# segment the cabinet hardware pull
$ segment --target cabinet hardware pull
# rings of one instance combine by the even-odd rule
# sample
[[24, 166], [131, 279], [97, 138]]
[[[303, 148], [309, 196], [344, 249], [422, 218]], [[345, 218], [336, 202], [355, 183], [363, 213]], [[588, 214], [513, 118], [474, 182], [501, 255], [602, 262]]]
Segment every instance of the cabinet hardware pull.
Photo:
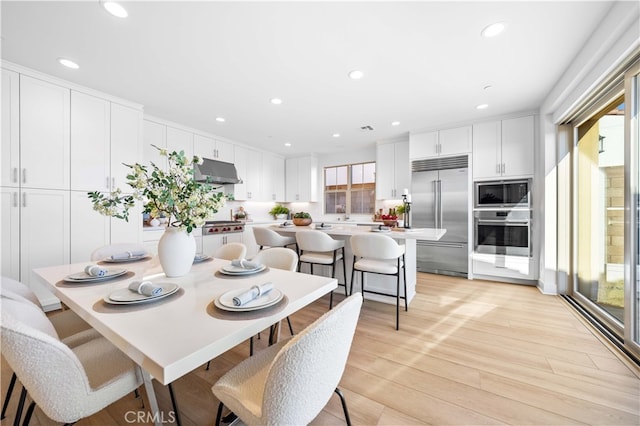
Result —
[[106, 177], [105, 180], [105, 188], [109, 189], [109, 177]]
[[22, 205], [23, 207], [27, 207], [27, 200], [26, 193], [23, 193], [22, 196]]
[[500, 172], [500, 165], [501, 164], [497, 163], [496, 162], [495, 169], [496, 174], [499, 174]]
[[18, 169], [19, 168], [15, 167], [13, 169], [13, 181], [14, 183], [18, 183]]
[[111, 189], [114, 189], [115, 187], [115, 177], [112, 177], [112, 184]]
[[502, 163], [502, 167], [501, 171], [504, 175], [506, 169], [505, 164], [506, 163]]
[[18, 194], [19, 193], [15, 192], [13, 194], [13, 205], [14, 207], [18, 207]]
[[23, 176], [22, 183], [26, 183], [27, 181], [26, 168], [23, 168], [23, 172], [22, 174]]

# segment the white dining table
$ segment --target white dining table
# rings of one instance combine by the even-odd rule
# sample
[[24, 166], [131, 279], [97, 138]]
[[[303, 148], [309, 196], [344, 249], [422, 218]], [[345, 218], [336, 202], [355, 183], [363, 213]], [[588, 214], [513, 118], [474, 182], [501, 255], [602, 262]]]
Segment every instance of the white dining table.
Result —
[[[112, 279], [90, 283], [71, 283], [64, 280], [67, 276], [81, 272], [90, 262], [39, 268], [34, 270], [35, 274], [60, 300], [127, 355], [142, 368], [151, 411], [158, 414], [158, 407], [151, 379], [167, 385], [311, 303], [337, 287], [337, 279], [269, 268], [256, 274], [240, 276], [228, 276], [221, 273], [220, 269], [231, 262], [213, 258], [194, 265], [188, 275], [177, 278], [166, 278], [156, 256], [146, 260], [133, 263], [98, 263], [110, 271], [121, 269], [127, 270], [126, 274]], [[215, 306], [214, 301], [227, 291], [261, 284], [269, 282], [284, 295], [283, 300], [268, 308], [246, 312], [227, 311]], [[129, 305], [114, 305], [104, 301], [114, 291], [127, 288], [133, 280], [150, 280], [155, 283], [176, 283], [180, 288], [176, 293], [153, 302]]]

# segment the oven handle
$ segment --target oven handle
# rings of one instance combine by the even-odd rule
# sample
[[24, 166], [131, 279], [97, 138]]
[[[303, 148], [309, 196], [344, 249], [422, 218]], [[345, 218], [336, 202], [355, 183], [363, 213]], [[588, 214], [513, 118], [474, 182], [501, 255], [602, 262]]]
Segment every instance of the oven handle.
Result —
[[475, 221], [479, 224], [487, 223], [496, 224], [496, 223], [500, 224], [504, 224], [521, 225], [526, 226], [530, 224], [530, 221], [526, 220], [525, 221], [505, 220], [498, 220], [482, 219], [478, 219]]

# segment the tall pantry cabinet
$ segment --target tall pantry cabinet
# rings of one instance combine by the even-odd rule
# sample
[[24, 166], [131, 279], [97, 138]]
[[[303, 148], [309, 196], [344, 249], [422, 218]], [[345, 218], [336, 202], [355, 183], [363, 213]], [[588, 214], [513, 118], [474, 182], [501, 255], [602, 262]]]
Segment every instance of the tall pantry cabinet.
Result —
[[73, 85], [17, 67], [2, 65], [2, 147], [0, 189], [2, 204], [2, 244], [1, 249], [2, 275], [18, 280], [32, 288], [45, 308], [56, 308], [60, 301], [40, 284], [31, 270], [42, 267], [87, 261], [92, 251], [99, 246], [119, 241], [141, 241], [138, 211], [131, 213], [132, 221], [128, 223], [117, 219], [106, 218], [93, 211], [87, 195], [88, 190], [108, 191], [122, 184], [126, 174], [121, 163], [139, 161], [142, 118], [142, 109], [134, 105], [122, 105], [98, 97], [90, 90], [91, 96], [72, 89]]
[[38, 296], [43, 305], [57, 303], [57, 299], [37, 283], [32, 274], [32, 268], [68, 263], [70, 242], [69, 168], [70, 163], [69, 148], [70, 89], [3, 69], [2, 74], [2, 171], [2, 275], [17, 279], [30, 286]]

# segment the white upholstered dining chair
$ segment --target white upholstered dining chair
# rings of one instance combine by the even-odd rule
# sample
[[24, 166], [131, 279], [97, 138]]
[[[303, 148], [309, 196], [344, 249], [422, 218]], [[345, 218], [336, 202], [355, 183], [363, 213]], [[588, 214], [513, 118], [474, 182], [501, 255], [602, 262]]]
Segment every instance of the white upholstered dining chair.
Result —
[[241, 259], [245, 257], [247, 251], [246, 247], [243, 243], [232, 242], [223, 245], [216, 250], [214, 254], [213, 253], [214, 258], [218, 258], [228, 260]]
[[[92, 339], [101, 337], [101, 335], [71, 310], [65, 310], [58, 313], [50, 314], [47, 319], [53, 326], [56, 334], [60, 340], [70, 347], [74, 347], [87, 342]], [[41, 309], [39, 301], [35, 293], [24, 284], [16, 280], [6, 277], [0, 277], [0, 294], [4, 304], [4, 299], [12, 300], [32, 306], [37, 309]], [[4, 420], [17, 378], [13, 371], [2, 407], [0, 418]]]
[[[406, 286], [405, 253], [405, 246], [399, 244], [389, 236], [378, 234], [360, 234], [358, 235], [353, 235], [350, 239], [351, 248], [354, 255], [353, 266], [351, 277], [351, 286], [350, 291], [353, 292], [354, 275], [357, 270], [361, 273], [361, 288], [363, 296], [367, 292], [382, 295], [396, 297], [396, 330], [399, 330], [399, 307], [400, 299], [404, 298], [405, 310], [408, 310], [406, 294], [407, 290]], [[369, 273], [396, 276], [396, 294], [389, 294], [365, 289], [364, 278], [364, 273]], [[404, 294], [400, 293], [400, 278], [401, 270], [403, 275], [404, 289]]]
[[278, 343], [245, 360], [233, 368], [215, 383], [211, 390], [220, 401], [215, 423], [219, 426], [224, 405], [248, 425], [302, 425], [310, 423], [322, 410], [334, 392], [340, 396], [346, 421], [350, 426], [350, 420], [344, 396], [337, 387], [342, 377], [350, 350], [362, 303], [361, 293], [356, 293], [343, 301], [318, 319], [304, 330], [290, 339]]
[[[315, 230], [302, 230], [295, 233], [299, 251], [299, 258], [298, 271], [300, 271], [303, 263], [308, 263], [310, 266], [310, 272], [312, 275], [314, 270], [313, 265], [320, 265], [331, 266], [331, 277], [335, 278], [336, 264], [339, 260], [342, 260], [343, 272], [344, 277], [345, 297], [348, 297], [346, 268], [344, 252], [344, 241], [334, 239], [323, 231]], [[333, 301], [333, 290], [330, 297], [330, 308], [332, 307]], [[338, 281], [338, 285], [341, 285]]]
[[[291, 245], [296, 245], [296, 236], [285, 236], [281, 235], [275, 231], [266, 227], [254, 226], [253, 231], [256, 242], [261, 250], [265, 247], [285, 247]], [[297, 245], [296, 250], [297, 252]]]
[[52, 325], [42, 311], [36, 307], [2, 297], [1, 332], [2, 353], [9, 365], [14, 371], [33, 400], [26, 413], [24, 424], [28, 424], [36, 404], [51, 420], [67, 423], [72, 423], [97, 412], [129, 393], [135, 390], [143, 383], [142, 374], [139, 367], [129, 358], [104, 338], [93, 339], [72, 348], [60, 341]]

